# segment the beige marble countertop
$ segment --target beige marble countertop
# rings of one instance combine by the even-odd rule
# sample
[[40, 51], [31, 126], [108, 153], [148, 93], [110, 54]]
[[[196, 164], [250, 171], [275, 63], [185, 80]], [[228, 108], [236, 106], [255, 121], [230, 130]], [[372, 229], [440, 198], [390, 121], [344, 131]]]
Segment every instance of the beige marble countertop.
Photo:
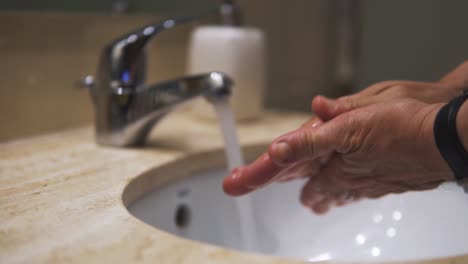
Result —
[[[149, 226], [130, 215], [125, 206], [157, 186], [188, 175], [195, 171], [223, 165], [222, 144], [220, 133], [215, 122], [196, 120], [181, 112], [169, 117], [154, 129], [145, 147], [137, 149], [121, 149], [97, 146], [94, 142], [92, 127], [52, 134], [0, 144], [0, 263], [215, 263], [303, 263], [297, 261], [243, 253], [182, 239]], [[239, 127], [240, 138], [247, 157], [252, 158], [264, 150], [268, 143], [277, 136], [296, 127], [307, 119], [305, 115], [269, 113], [256, 122], [246, 123]], [[468, 256], [410, 263], [445, 264], [457, 264], [468, 263]], [[171, 178], [167, 177], [167, 171], [171, 171]]]

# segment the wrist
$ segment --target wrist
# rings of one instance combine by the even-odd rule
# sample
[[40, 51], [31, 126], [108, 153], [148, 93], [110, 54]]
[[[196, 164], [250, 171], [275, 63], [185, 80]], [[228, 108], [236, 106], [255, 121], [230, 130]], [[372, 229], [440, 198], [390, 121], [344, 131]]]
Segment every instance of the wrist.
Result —
[[468, 151], [468, 104], [465, 100], [465, 102], [460, 109], [458, 113], [456, 122], [457, 128], [457, 132], [461, 142], [465, 150]]
[[438, 113], [442, 108], [445, 104], [433, 104], [429, 105], [423, 110], [424, 114], [423, 122], [421, 126], [421, 136], [417, 138], [420, 140], [419, 145], [421, 145], [423, 150], [422, 152], [425, 158], [426, 163], [426, 168], [430, 171], [435, 173], [429, 173], [434, 176], [434, 180], [453, 181], [454, 179], [454, 174], [452, 170], [439, 150], [435, 139], [434, 130], [434, 125], [436, 117]]
[[451, 169], [457, 182], [464, 187], [468, 189], [468, 177], [468, 154], [463, 142], [467, 141], [465, 133], [459, 133], [465, 131], [466, 131], [466, 119], [467, 109], [464, 105], [468, 97], [467, 93], [452, 100], [439, 111], [436, 117], [434, 125], [434, 137], [439, 151]]

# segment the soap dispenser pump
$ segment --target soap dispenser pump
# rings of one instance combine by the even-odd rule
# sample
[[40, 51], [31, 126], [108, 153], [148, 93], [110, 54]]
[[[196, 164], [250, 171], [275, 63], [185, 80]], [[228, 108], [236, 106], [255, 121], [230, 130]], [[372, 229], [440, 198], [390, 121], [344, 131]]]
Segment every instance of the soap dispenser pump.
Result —
[[[223, 72], [232, 77], [235, 83], [232, 92], [230, 103], [236, 117], [236, 121], [243, 121], [258, 118], [262, 112], [262, 108], [265, 79], [265, 46], [264, 35], [262, 31], [258, 29], [250, 27], [243, 27], [242, 22], [242, 13], [239, 6], [235, 0], [226, 0], [220, 2], [219, 9], [220, 25], [207, 25], [198, 27], [192, 32], [189, 51], [188, 73], [195, 74], [213, 70]], [[197, 110], [193, 111], [196, 116], [210, 119], [214, 119], [215, 115], [211, 104], [203, 101], [198, 101], [194, 106]]]
[[219, 9], [221, 24], [227, 26], [236, 26], [238, 27], [242, 25], [242, 16], [241, 11], [235, 0], [225, 0], [220, 2], [222, 3], [219, 5]]

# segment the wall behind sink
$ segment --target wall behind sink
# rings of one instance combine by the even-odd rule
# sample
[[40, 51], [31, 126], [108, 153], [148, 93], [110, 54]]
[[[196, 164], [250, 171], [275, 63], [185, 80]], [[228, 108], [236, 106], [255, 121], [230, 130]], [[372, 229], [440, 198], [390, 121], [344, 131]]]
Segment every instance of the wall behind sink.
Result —
[[[145, 24], [160, 20], [162, 16], [155, 14], [112, 15], [100, 13], [90, 14], [62, 12], [1, 11], [0, 16], [0, 57], [4, 61], [0, 65], [0, 90], [2, 94], [0, 98], [0, 141], [92, 124], [93, 110], [87, 91], [73, 90], [73, 83], [85, 74], [94, 74], [100, 50], [109, 41], [125, 32]], [[304, 0], [295, 0], [285, 5], [283, 1], [260, 0], [253, 1], [241, 0], [247, 24], [260, 27], [266, 32], [268, 40], [268, 84], [265, 103], [268, 108], [283, 108], [297, 110], [307, 110], [309, 106], [309, 98], [318, 91], [326, 92], [330, 82], [331, 53], [332, 4], [327, 0], [314, 1]], [[186, 52], [191, 27], [185, 27], [162, 35], [157, 42], [153, 42], [150, 51], [150, 82], [172, 78], [185, 74]], [[287, 94], [289, 100], [283, 100]]]
[[[29, 12], [1, 11], [0, 16], [0, 92], [0, 141], [77, 127], [92, 124], [93, 110], [87, 91], [73, 90], [73, 82], [85, 75], [94, 73], [100, 50], [105, 43], [123, 33], [141, 25], [162, 19], [160, 15], [151, 13], [126, 15], [113, 15], [101, 13]], [[373, 82], [390, 78], [433, 80], [462, 60], [467, 59], [468, 36], [465, 32], [464, 10], [468, 10], [468, 0], [419, 0], [407, 1], [363, 0], [362, 31], [360, 50], [359, 87], [364, 87]], [[319, 92], [333, 97], [342, 93], [333, 87], [333, 80], [335, 55], [336, 5], [338, 0], [239, 0], [245, 9], [246, 23], [264, 29], [268, 40], [268, 83], [265, 104], [268, 108], [308, 111], [310, 99]], [[152, 44], [150, 55], [150, 81], [164, 80], [185, 74], [186, 50], [190, 26], [168, 33]]]
[[[79, 15], [52, 13], [18, 13], [8, 12], [0, 14], [0, 69], [1, 94], [0, 99], [0, 140], [4, 140], [91, 124], [93, 119], [93, 108], [87, 91], [73, 89], [75, 81], [87, 74], [94, 74], [101, 48], [107, 43], [125, 32], [158, 19], [150, 16]], [[150, 61], [156, 62], [152, 68], [159, 79], [168, 78], [183, 71], [184, 65], [186, 34], [187, 36], [189, 28], [183, 28], [176, 34], [169, 32], [165, 35], [164, 40], [156, 49], [152, 49]], [[154, 80], [156, 75], [151, 75]]]
[[464, 0], [394, 0], [390, 1], [384, 0], [364, 0], [362, 34], [360, 50], [359, 87], [364, 87], [375, 82], [387, 79], [405, 79], [430, 81], [439, 79], [445, 73], [468, 58], [468, 39], [466, 17], [466, 10], [468, 10], [468, 1]]

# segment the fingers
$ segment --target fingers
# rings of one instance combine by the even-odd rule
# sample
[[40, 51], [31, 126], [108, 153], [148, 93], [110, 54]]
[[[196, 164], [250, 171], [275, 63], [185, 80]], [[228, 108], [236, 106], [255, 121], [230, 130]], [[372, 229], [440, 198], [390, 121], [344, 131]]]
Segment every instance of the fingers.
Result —
[[[226, 194], [233, 196], [238, 196], [246, 194], [271, 183], [277, 180], [285, 181], [300, 177], [317, 173], [321, 160], [317, 160], [316, 162], [307, 165], [308, 170], [305, 169], [306, 166], [294, 166], [286, 170], [286, 169], [278, 166], [274, 163], [272, 161], [267, 153], [264, 154], [250, 165], [235, 169], [223, 180], [223, 189]], [[316, 127], [322, 123], [321, 119], [317, 117], [313, 117], [300, 127], [309, 128]], [[303, 172], [303, 176], [299, 174]]]
[[319, 117], [315, 116], [314, 116], [306, 122], [299, 127], [301, 128], [314, 127], [319, 125], [323, 122]]
[[344, 117], [336, 119], [315, 127], [309, 128], [302, 128], [289, 133], [275, 140], [269, 147], [268, 153], [274, 163], [282, 167], [288, 166], [294, 163], [306, 160], [313, 160], [324, 157], [334, 152], [345, 153], [351, 150], [350, 147], [360, 143], [357, 139], [353, 138], [353, 134], [360, 128], [356, 128], [359, 124], [349, 117]]
[[311, 208], [316, 214], [321, 215], [326, 214], [331, 208], [333, 201], [332, 199], [327, 198], [322, 201], [316, 204], [312, 207]]
[[351, 111], [355, 109], [373, 104], [379, 99], [374, 96], [363, 96], [360, 94], [356, 94], [354, 95], [340, 98], [336, 100], [327, 98], [323, 96], [318, 96], [313, 99], [312, 104], [312, 109], [316, 115], [326, 122], [344, 113]]
[[312, 209], [315, 213], [320, 214], [326, 213], [332, 206], [342, 206], [353, 202], [362, 197], [361, 189], [371, 189], [375, 184], [375, 182], [370, 174], [366, 172], [360, 172], [356, 174], [347, 169], [347, 162], [339, 155], [334, 155], [331, 159], [316, 177], [311, 178], [304, 186], [301, 193], [301, 203]]
[[[373, 104], [383, 101], [387, 101], [392, 98], [398, 98], [405, 97], [407, 94], [401, 94], [402, 91], [407, 89], [394, 89], [397, 87], [402, 87], [420, 85], [422, 84], [427, 85], [427, 83], [414, 82], [408, 81], [385, 81], [374, 84], [357, 93], [347, 96], [341, 97], [335, 100], [320, 96], [315, 97], [312, 102], [312, 110], [318, 117], [324, 121], [328, 121], [336, 117], [341, 114], [351, 111], [355, 109]], [[467, 64], [467, 71], [468, 69], [468, 62]]]
[[331, 120], [339, 115], [352, 110], [358, 108], [361, 101], [359, 100], [360, 96], [356, 95], [347, 97], [343, 97], [338, 100], [327, 98], [323, 96], [318, 96], [313, 99], [312, 104], [312, 108], [313, 112], [317, 114], [322, 120], [327, 121]]
[[439, 82], [448, 86], [454, 90], [455, 94], [454, 96], [460, 95], [462, 92], [462, 90], [468, 88], [468, 61], [465, 61], [465, 62], [461, 64], [455, 69], [443, 77]]
[[332, 206], [343, 206], [353, 202], [361, 198], [361, 197], [358, 191], [346, 190], [340, 190], [336, 188], [333, 193], [323, 189], [318, 186], [321, 185], [310, 180], [304, 187], [301, 193], [301, 203], [312, 210], [317, 214], [324, 214], [330, 210]]
[[233, 196], [240, 196], [246, 194], [266, 185], [272, 182], [279, 176], [282, 169], [271, 161], [269, 155], [265, 153], [253, 163], [249, 165], [233, 170], [231, 174], [226, 177], [223, 182], [223, 189], [226, 194]]
[[315, 177], [310, 178], [308, 182], [304, 186], [301, 192], [300, 200], [302, 204], [311, 209], [314, 213], [319, 214], [324, 214], [329, 211], [332, 205], [336, 204], [337, 197], [344, 193], [346, 190], [341, 189], [334, 181], [332, 175], [334, 176], [337, 172], [337, 166], [340, 166], [340, 161], [336, 157], [332, 158], [325, 168], [320, 174]]
[[223, 184], [223, 188], [225, 193], [232, 196], [238, 196], [246, 194], [263, 187], [274, 182], [284, 182], [299, 178], [312, 177], [319, 173], [320, 168], [323, 163], [322, 159], [313, 160], [303, 163], [298, 163], [286, 168], [280, 167], [273, 163], [267, 154], [264, 154], [256, 161], [249, 165], [233, 170], [231, 174], [224, 179]]
[[312, 101], [311, 107], [313, 112], [322, 120], [326, 122], [336, 117], [336, 109], [335, 111], [336, 106], [335, 101], [327, 98], [323, 96], [316, 96]]
[[312, 210], [317, 214], [324, 214], [329, 211], [330, 207], [333, 202], [333, 196], [321, 192], [321, 190], [315, 190], [313, 187], [311, 190], [311, 186], [317, 186], [309, 181], [309, 183], [305, 185], [304, 189], [301, 193], [301, 203]]
[[289, 167], [282, 171], [278, 177], [278, 182], [286, 182], [300, 178], [313, 177], [318, 174], [322, 165], [321, 166], [321, 161], [317, 159], [318, 160], [313, 160], [304, 162], [300, 162]]

